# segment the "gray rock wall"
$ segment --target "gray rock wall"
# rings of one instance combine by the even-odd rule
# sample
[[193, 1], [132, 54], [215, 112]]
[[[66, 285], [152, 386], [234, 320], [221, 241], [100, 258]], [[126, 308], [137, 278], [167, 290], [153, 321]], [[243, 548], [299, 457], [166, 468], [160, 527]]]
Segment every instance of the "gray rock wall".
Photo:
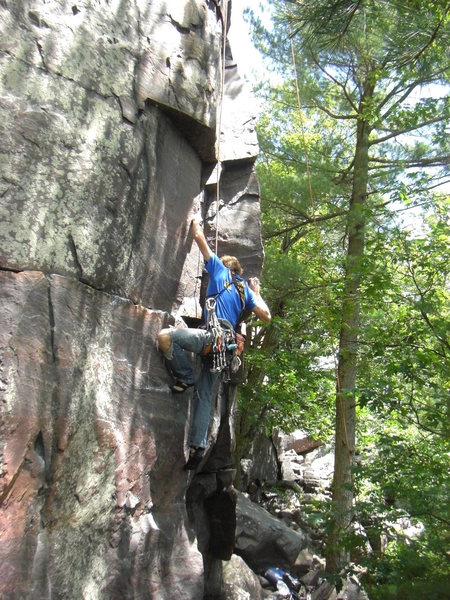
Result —
[[[220, 0], [149, 0], [62, 3], [55, 0], [3, 0], [0, 4], [0, 396], [0, 594], [1, 598], [203, 599], [204, 590], [220, 588], [220, 568], [214, 558], [199, 550], [196, 530], [188, 512], [202, 511], [203, 495], [187, 510], [185, 497], [194, 476], [182, 471], [191, 401], [190, 394], [173, 398], [168, 389], [169, 379], [156, 346], [156, 331], [182, 315], [199, 316], [201, 263], [188, 232], [188, 221], [196, 214], [204, 215], [207, 234], [214, 245], [218, 226], [218, 251], [237, 254], [250, 277], [260, 273], [263, 258], [259, 214], [259, 190], [253, 169], [258, 144], [245, 90], [229, 53], [225, 73], [225, 93], [222, 97], [222, 45], [226, 8]], [[213, 405], [208, 472], [229, 466], [236, 392], [231, 384]], [[223, 161], [217, 203], [214, 165], [218, 154]]]

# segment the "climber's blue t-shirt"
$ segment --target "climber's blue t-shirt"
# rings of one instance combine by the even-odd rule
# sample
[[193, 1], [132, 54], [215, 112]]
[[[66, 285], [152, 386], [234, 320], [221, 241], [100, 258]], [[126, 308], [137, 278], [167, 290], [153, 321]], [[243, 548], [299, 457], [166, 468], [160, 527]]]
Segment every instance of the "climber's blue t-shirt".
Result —
[[[206, 269], [210, 275], [206, 293], [207, 297], [216, 296], [216, 314], [218, 318], [227, 319], [235, 328], [242, 309], [242, 304], [238, 290], [232, 281], [231, 272], [213, 252], [206, 264]], [[253, 291], [252, 291], [245, 282], [244, 288], [245, 294], [245, 310], [251, 310], [257, 306], [257, 302]], [[235, 275], [237, 279], [243, 281], [239, 275]]]

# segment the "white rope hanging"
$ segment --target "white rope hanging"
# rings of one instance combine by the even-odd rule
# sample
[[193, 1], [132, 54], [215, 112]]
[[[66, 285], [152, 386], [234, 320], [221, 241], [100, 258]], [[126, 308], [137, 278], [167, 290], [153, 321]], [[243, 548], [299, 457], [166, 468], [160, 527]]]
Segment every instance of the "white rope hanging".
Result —
[[215, 249], [216, 255], [218, 251], [219, 214], [220, 202], [220, 181], [222, 169], [221, 168], [221, 130], [223, 106], [225, 81], [226, 42], [227, 38], [228, 16], [228, 0], [224, 0], [223, 13], [223, 24], [222, 47], [221, 81], [221, 88], [219, 108], [218, 119], [216, 131], [217, 147], [216, 185], [216, 218]]

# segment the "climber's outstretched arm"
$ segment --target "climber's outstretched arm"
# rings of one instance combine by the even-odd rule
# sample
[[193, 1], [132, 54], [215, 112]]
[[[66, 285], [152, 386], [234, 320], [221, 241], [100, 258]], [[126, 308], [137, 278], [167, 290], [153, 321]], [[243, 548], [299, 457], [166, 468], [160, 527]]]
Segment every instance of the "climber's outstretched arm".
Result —
[[253, 311], [256, 315], [258, 318], [267, 323], [271, 321], [271, 315], [270, 311], [264, 301], [260, 296], [257, 301], [259, 302], [263, 301], [261, 302], [265, 305], [263, 306], [259, 305], [254, 308]]
[[191, 223], [191, 227], [194, 239], [198, 246], [202, 254], [205, 261], [207, 262], [211, 256], [212, 253], [209, 247], [205, 236], [202, 228], [198, 222], [194, 219]]
[[258, 305], [252, 309], [255, 314], [258, 318], [267, 323], [271, 320], [271, 315], [270, 310], [266, 303], [260, 294], [260, 284], [258, 278], [254, 277], [249, 279], [248, 284], [250, 288], [254, 292]]

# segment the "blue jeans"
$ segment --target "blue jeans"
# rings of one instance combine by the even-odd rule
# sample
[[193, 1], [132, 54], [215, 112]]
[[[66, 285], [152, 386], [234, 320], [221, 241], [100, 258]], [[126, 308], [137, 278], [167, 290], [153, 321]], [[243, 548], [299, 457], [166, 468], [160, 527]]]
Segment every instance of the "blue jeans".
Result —
[[164, 354], [175, 377], [181, 381], [190, 384], [195, 384], [194, 391], [194, 413], [189, 438], [189, 446], [205, 448], [206, 444], [210, 418], [211, 400], [214, 386], [220, 373], [213, 373], [204, 365], [196, 382], [194, 372], [190, 362], [184, 351], [192, 352], [198, 355], [202, 354], [207, 346], [215, 340], [212, 334], [204, 329], [187, 329], [177, 328], [170, 331], [172, 347]]

